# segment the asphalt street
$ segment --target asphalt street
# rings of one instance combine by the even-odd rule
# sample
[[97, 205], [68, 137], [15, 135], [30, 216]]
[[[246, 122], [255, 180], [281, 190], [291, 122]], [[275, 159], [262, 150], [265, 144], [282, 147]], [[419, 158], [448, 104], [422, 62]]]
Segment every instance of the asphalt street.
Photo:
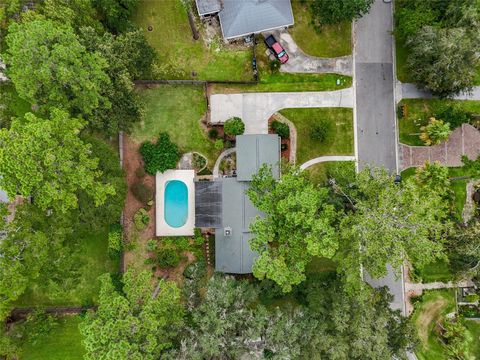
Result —
[[[384, 167], [393, 173], [397, 173], [397, 144], [394, 91], [393, 42], [392, 30], [393, 18], [391, 3], [385, 3], [381, 0], [376, 0], [369, 13], [357, 21], [354, 26], [354, 50], [356, 129], [356, 144], [359, 171], [367, 165]], [[396, 276], [392, 268], [388, 265], [388, 275], [380, 279], [372, 279], [366, 272], [364, 277], [367, 282], [374, 287], [387, 286], [394, 297], [390, 307], [404, 311], [404, 292], [402, 275]]]

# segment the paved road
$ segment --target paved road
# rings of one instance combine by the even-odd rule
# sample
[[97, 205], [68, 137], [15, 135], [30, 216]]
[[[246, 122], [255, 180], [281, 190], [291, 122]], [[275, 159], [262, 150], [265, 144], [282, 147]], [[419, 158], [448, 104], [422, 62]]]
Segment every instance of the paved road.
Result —
[[380, 0], [376, 0], [369, 13], [355, 23], [354, 28], [355, 35], [354, 58], [356, 102], [357, 143], [359, 170], [368, 164], [386, 167], [393, 172], [397, 171], [396, 148], [396, 132], [392, 45], [393, 47], [391, 4], [387, 4]]
[[285, 108], [307, 108], [330, 107], [342, 107], [353, 108], [353, 88], [343, 89], [343, 90], [319, 92], [282, 92], [260, 93], [220, 94], [210, 95], [210, 123], [222, 123], [234, 116], [240, 117], [245, 122], [245, 134], [264, 134], [268, 133], [268, 119], [276, 112]]
[[[375, 166], [383, 166], [395, 174], [397, 170], [397, 144], [394, 89], [393, 40], [392, 31], [393, 27], [392, 4], [385, 3], [381, 0], [376, 0], [369, 13], [354, 23], [354, 67], [356, 102], [355, 106], [356, 136], [356, 147], [358, 162], [358, 166], [360, 170], [368, 164]], [[405, 313], [404, 299], [403, 276], [396, 276], [392, 268], [388, 265], [388, 275], [381, 279], [372, 279], [365, 272], [365, 280], [374, 287], [387, 286], [394, 297], [391, 307], [400, 310]]]

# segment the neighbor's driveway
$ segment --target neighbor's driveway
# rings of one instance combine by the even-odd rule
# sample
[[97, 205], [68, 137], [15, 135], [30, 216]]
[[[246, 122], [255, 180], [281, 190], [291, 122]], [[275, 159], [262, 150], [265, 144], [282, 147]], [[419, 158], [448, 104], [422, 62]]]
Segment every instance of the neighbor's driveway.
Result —
[[[396, 89], [397, 96], [396, 100], [399, 101], [402, 99], [416, 99], [421, 98], [428, 99], [433, 98], [432, 94], [427, 91], [418, 88], [415, 84], [411, 83], [404, 83], [398, 82]], [[475, 86], [470, 93], [463, 93], [452, 97], [452, 99], [459, 100], [480, 100], [480, 86]]]
[[261, 93], [221, 94], [210, 95], [210, 122], [214, 124], [223, 123], [228, 119], [235, 116], [239, 117], [245, 122], [245, 134], [264, 134], [268, 133], [268, 119], [276, 112], [285, 108], [314, 108], [337, 107], [353, 108], [353, 92], [352, 88], [342, 90], [319, 92], [283, 92]]
[[287, 63], [281, 65], [280, 72], [300, 73], [335, 73], [350, 76], [353, 74], [352, 67], [352, 56], [347, 56], [332, 58], [323, 58], [311, 56], [304, 53], [297, 45], [287, 30], [278, 30], [264, 33], [265, 37], [271, 34], [273, 34], [276, 39], [285, 49], [289, 55], [289, 59]]

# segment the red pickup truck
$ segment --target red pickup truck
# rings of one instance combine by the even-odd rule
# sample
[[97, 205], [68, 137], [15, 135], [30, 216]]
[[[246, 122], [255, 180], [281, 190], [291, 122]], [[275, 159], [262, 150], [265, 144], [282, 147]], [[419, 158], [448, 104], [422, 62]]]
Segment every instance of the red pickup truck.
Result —
[[281, 63], [285, 63], [288, 61], [289, 57], [285, 50], [276, 40], [272, 34], [265, 39], [265, 43], [269, 49], [271, 49], [277, 58]]

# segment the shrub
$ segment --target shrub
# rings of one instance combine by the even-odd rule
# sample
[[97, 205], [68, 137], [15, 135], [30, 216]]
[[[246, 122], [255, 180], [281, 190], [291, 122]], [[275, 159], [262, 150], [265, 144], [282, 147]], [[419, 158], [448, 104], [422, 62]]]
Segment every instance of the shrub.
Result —
[[166, 247], [159, 250], [157, 254], [157, 262], [159, 266], [163, 268], [174, 267], [178, 265], [180, 261], [180, 257], [176, 250], [175, 249], [170, 247]]
[[480, 297], [478, 294], [470, 294], [465, 297], [468, 303], [469, 302], [473, 303], [479, 301]]
[[201, 246], [204, 244], [205, 240], [201, 231], [201, 229], [197, 228], [195, 228], [194, 233], [194, 241], [196, 246]]
[[456, 104], [452, 105], [448, 105], [442, 108], [433, 115], [437, 119], [441, 119], [445, 122], [450, 124], [452, 129], [459, 127], [464, 123], [468, 123], [471, 117], [471, 113], [465, 110], [460, 106]]
[[146, 172], [154, 176], [158, 171], [163, 173], [166, 170], [175, 168], [180, 158], [180, 154], [177, 145], [171, 142], [168, 133], [161, 133], [156, 143], [146, 142], [141, 145], [140, 152], [144, 160]]
[[131, 190], [136, 199], [139, 200], [142, 204], [147, 205], [153, 198], [154, 193], [153, 188], [149, 187], [151, 186], [146, 185], [142, 182], [136, 182], [131, 186]]
[[288, 150], [288, 144], [284, 143], [285, 144], [281, 144], [281, 150], [284, 151]]
[[135, 213], [134, 218], [134, 223], [137, 230], [143, 230], [148, 224], [150, 220], [150, 218], [146, 210], [142, 208]]
[[217, 129], [213, 128], [208, 131], [208, 137], [213, 140], [217, 139], [218, 135], [218, 133]]
[[120, 224], [116, 224], [112, 226], [108, 234], [108, 251], [109, 255], [113, 258], [118, 257], [121, 252], [123, 247], [122, 242], [122, 228]]
[[146, 244], [146, 250], [150, 252], [156, 251], [158, 246], [158, 242], [154, 239], [149, 239]]
[[224, 127], [224, 132], [226, 135], [233, 136], [239, 135], [243, 134], [245, 130], [245, 126], [243, 122], [240, 118], [236, 117], [232, 117], [225, 122]]
[[224, 144], [222, 139], [217, 139], [214, 144], [214, 148], [217, 150], [222, 150], [224, 148]]
[[142, 178], [146, 175], [145, 169], [142, 167], [138, 167], [135, 171], [135, 175], [136, 177], [141, 179]]
[[331, 134], [332, 130], [332, 124], [328, 120], [322, 119], [320, 119], [313, 125], [312, 130], [310, 135], [312, 139], [320, 142], [324, 142]]
[[271, 60], [269, 63], [269, 67], [271, 75], [272, 74], [277, 74], [279, 72], [281, 64], [278, 60], [274, 59], [276, 60]]
[[232, 141], [227, 140], [226, 142], [225, 140], [224, 147], [228, 149], [234, 147], [234, 145]]
[[423, 132], [420, 135], [420, 139], [428, 146], [438, 144], [443, 141], [448, 139], [451, 132], [450, 125], [449, 123], [445, 123], [441, 120], [438, 120], [433, 117], [430, 117], [428, 125], [422, 127], [419, 129]]
[[193, 167], [198, 170], [199, 170], [203, 169], [206, 165], [207, 161], [206, 160], [202, 155], [195, 153], [193, 153], [192, 159]]
[[288, 139], [290, 136], [290, 129], [288, 125], [284, 123], [274, 120], [271, 125], [272, 130], [277, 134], [283, 139]]

